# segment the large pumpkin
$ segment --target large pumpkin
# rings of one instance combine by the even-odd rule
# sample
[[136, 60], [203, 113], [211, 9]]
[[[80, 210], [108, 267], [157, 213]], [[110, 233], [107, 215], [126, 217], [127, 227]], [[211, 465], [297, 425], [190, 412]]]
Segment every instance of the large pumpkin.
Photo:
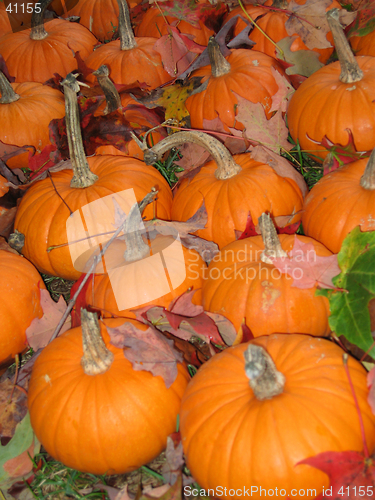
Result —
[[310, 490], [310, 498], [316, 498], [330, 485], [328, 476], [314, 467], [299, 462], [323, 452], [363, 451], [363, 444], [358, 412], [361, 413], [368, 448], [371, 456], [375, 447], [375, 418], [367, 401], [368, 393], [365, 370], [359, 362], [349, 357], [348, 368], [359, 405], [357, 410], [343, 363], [341, 348], [328, 340], [314, 338], [304, 335], [287, 335], [275, 334], [255, 339], [249, 343], [229, 348], [213, 357], [201, 367], [189, 384], [183, 397], [180, 415], [180, 429], [188, 468], [196, 481], [210, 497], [242, 499], [248, 495], [257, 500], [276, 492], [279, 497], [285, 498], [292, 493], [291, 499], [304, 500]]
[[313, 258], [330, 256], [331, 252], [320, 243], [306, 236], [281, 234], [278, 241], [276, 235], [272, 240], [277, 246], [269, 246], [269, 234], [274, 234], [274, 228], [267, 225], [272, 222], [266, 217], [265, 222], [267, 226], [262, 236], [255, 236], [236, 241], [223, 248], [218, 256], [213, 259], [208, 268], [202, 291], [204, 309], [213, 313], [219, 313], [228, 318], [238, 330], [244, 320], [255, 337], [276, 332], [287, 333], [303, 333], [318, 336], [329, 335], [330, 329], [328, 322], [329, 310], [328, 298], [320, 296], [315, 296], [316, 284], [307, 289], [293, 286], [294, 281], [304, 277], [298, 269], [294, 274], [295, 278], [279, 271], [263, 254], [287, 258], [287, 253], [294, 247], [295, 239], [304, 244], [310, 244], [314, 247], [305, 255], [297, 253], [296, 259], [300, 258], [301, 265]]
[[40, 289], [45, 289], [45, 286], [40, 275], [32, 264], [23, 257], [8, 251], [0, 250], [0, 291], [1, 295], [0, 308], [0, 366], [13, 359], [15, 355], [21, 353], [27, 347], [26, 330], [30, 325], [34, 318], [39, 318], [43, 316], [43, 311], [40, 302]]
[[[11, 85], [0, 70], [0, 140], [5, 143], [20, 146], [34, 146], [35, 150], [39, 152], [50, 143], [49, 132], [49, 124], [51, 120], [61, 118], [65, 115], [64, 97], [60, 91], [36, 82], [13, 83]], [[7, 160], [7, 165], [11, 168], [28, 168], [28, 151]]]
[[[132, 30], [128, 6], [126, 0], [118, 0], [120, 9], [118, 25], [120, 39], [108, 43], [100, 47], [87, 59], [86, 64], [91, 70], [96, 70], [104, 64], [109, 67], [112, 80], [118, 84], [128, 84], [145, 83], [151, 90], [170, 80], [169, 74], [164, 70], [160, 54], [154, 50], [153, 46], [157, 40], [151, 37], [135, 37]], [[91, 84], [95, 82], [95, 75], [88, 75], [88, 80]]]
[[[141, 200], [154, 186], [158, 191], [158, 198], [156, 213], [159, 218], [169, 219], [172, 197], [168, 182], [154, 168], [148, 167], [141, 161], [130, 157], [98, 156], [87, 158], [84, 153], [79, 126], [78, 108], [75, 90], [76, 81], [73, 75], [69, 75], [64, 82], [66, 106], [67, 127], [73, 170], [64, 170], [51, 174], [51, 178], [46, 178], [31, 186], [21, 201], [15, 220], [15, 229], [25, 235], [25, 244], [22, 251], [25, 256], [34, 263], [41, 272], [62, 277], [66, 279], [78, 279], [81, 274], [73, 265], [68, 244], [66, 224], [71, 214], [94, 201], [115, 193], [133, 189], [137, 201]], [[148, 207], [144, 215], [150, 219], [154, 213], [152, 207]], [[51, 251], [47, 249], [58, 246]], [[101, 222], [99, 213], [98, 225]]]
[[[220, 248], [235, 240], [237, 230], [241, 232], [245, 230], [249, 213], [254, 221], [258, 219], [263, 212], [270, 211], [273, 216], [290, 215], [290, 223], [297, 222], [301, 216], [300, 211], [303, 204], [303, 193], [295, 180], [297, 176], [294, 167], [290, 167], [290, 177], [280, 177], [270, 165], [254, 161], [248, 153], [231, 156], [229, 152], [217, 139], [198, 131], [191, 132], [178, 132], [163, 140], [145, 153], [145, 160], [152, 162], [160, 158], [160, 154], [173, 147], [189, 141], [202, 145], [210, 152], [214, 160], [205, 164], [192, 180], [186, 178], [181, 182], [173, 200], [172, 213], [172, 220], [185, 221], [194, 215], [204, 201], [208, 216], [206, 227], [196, 232], [199, 237], [216, 242]], [[147, 156], [158, 153], [153, 159]]]
[[218, 116], [225, 126], [238, 128], [240, 124], [235, 123], [237, 100], [234, 92], [254, 103], [261, 103], [269, 119], [274, 113], [270, 112], [271, 106], [271, 98], [278, 90], [278, 85], [272, 72], [272, 68], [283, 74], [285, 74], [278, 62], [273, 58], [257, 51], [245, 49], [236, 49], [226, 58], [221, 54], [219, 45], [212, 36], [207, 46], [211, 64], [198, 69], [191, 74], [195, 77], [202, 77], [202, 82], [208, 81], [206, 89], [188, 97], [185, 104], [190, 116], [192, 128], [205, 129], [203, 120], [213, 120]]
[[[84, 312], [82, 319], [82, 326], [69, 330], [45, 347], [34, 365], [28, 391], [28, 403], [32, 427], [37, 437], [49, 454], [67, 466], [80, 471], [96, 474], [122, 474], [136, 469], [154, 459], [166, 446], [168, 435], [175, 431], [181, 398], [189, 378], [187, 371], [179, 362], [177, 378], [168, 389], [162, 377], [133, 369], [132, 364], [125, 358], [123, 350], [112, 345], [105, 326], [113, 328], [124, 323], [124, 319], [107, 320], [99, 325], [94, 316]], [[147, 326], [139, 324], [138, 328], [146, 330]]]
[[59, 19], [54, 19], [48, 22], [46, 31], [43, 24], [43, 16], [46, 9], [52, 0], [42, 0], [38, 3], [41, 12], [34, 12], [32, 18], [32, 28], [15, 33], [4, 35], [0, 40], [0, 52], [6, 63], [10, 74], [16, 78], [15, 82], [27, 82], [31, 81], [44, 83], [56, 73], [63, 77], [78, 68], [78, 63], [73, 54], [79, 52], [80, 57], [84, 60], [92, 53], [97, 40], [86, 28], [78, 24]]
[[362, 56], [354, 57], [338, 21], [337, 9], [332, 9], [329, 13], [328, 17], [335, 40], [335, 46], [340, 60], [320, 69], [303, 82], [293, 95], [290, 101], [287, 113], [287, 118], [290, 134], [295, 142], [299, 141], [301, 149], [306, 150], [323, 160], [328, 153], [325, 147], [320, 144], [325, 136], [333, 143], [345, 145], [348, 141], [348, 135], [347, 128], [351, 130], [357, 151], [363, 151], [372, 150], [375, 146], [375, 108], [373, 103], [375, 99], [375, 58], [368, 56]]
[[375, 148], [369, 159], [364, 159], [345, 165], [323, 177], [313, 187], [306, 198], [303, 211], [302, 222], [305, 234], [321, 242], [334, 253], [338, 253], [345, 238], [356, 226], [360, 226], [362, 231], [375, 231]]
[[350, 43], [355, 55], [375, 56], [375, 31], [373, 31], [363, 36], [354, 36], [349, 39]]

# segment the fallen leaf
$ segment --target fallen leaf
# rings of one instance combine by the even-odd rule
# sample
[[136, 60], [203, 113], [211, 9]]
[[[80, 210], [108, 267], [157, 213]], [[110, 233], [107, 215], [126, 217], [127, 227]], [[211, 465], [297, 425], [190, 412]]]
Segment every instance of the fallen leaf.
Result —
[[1, 141], [0, 142], [0, 158], [2, 161], [6, 163], [6, 161], [13, 157], [27, 152], [31, 150], [34, 151], [34, 147], [32, 146], [27, 146], [27, 145], [20, 147], [15, 145], [7, 144], [6, 144]]
[[354, 36], [364, 36], [374, 31], [375, 27], [375, 5], [373, 0], [357, 0], [358, 4], [356, 7], [356, 13], [357, 15], [354, 21], [350, 27], [347, 33], [348, 38]]
[[[26, 415], [28, 410], [27, 405], [27, 395], [22, 391], [14, 387], [13, 381], [5, 377], [0, 383], [0, 406], [1, 410], [0, 417], [0, 438], [6, 437], [11, 438], [14, 434], [16, 426]], [[10, 397], [13, 392], [12, 400], [10, 402]]]
[[[175, 483], [166, 490], [165, 485], [161, 487], [155, 488], [153, 489], [153, 493], [149, 492], [142, 493], [138, 500], [147, 500], [157, 498], [160, 500], [182, 500], [182, 474], [179, 475]], [[159, 491], [155, 494], [155, 490]]]
[[[319, 61], [319, 55], [317, 52], [310, 50], [302, 50], [292, 51], [291, 47], [297, 36], [289, 36], [291, 37], [286, 37], [278, 42], [277, 45], [283, 52], [283, 57], [288, 64], [288, 67], [284, 70], [288, 76], [297, 75], [300, 77], [308, 77], [325, 65]], [[280, 50], [276, 49], [278, 61], [281, 59], [281, 55]]]
[[328, 475], [330, 480], [330, 487], [326, 488], [325, 492], [316, 497], [316, 500], [322, 500], [328, 497], [332, 500], [360, 500], [364, 498], [370, 499], [373, 495], [368, 492], [372, 492], [375, 485], [375, 465], [374, 456], [366, 458], [362, 452], [352, 451], [345, 451], [343, 452], [324, 452], [299, 462], [297, 465], [304, 464], [317, 468]]
[[[322, 49], [332, 47], [326, 36], [330, 30], [326, 16], [326, 9], [332, 4], [331, 0], [308, 0], [302, 5], [293, 0], [288, 5], [288, 10], [295, 14], [290, 16], [285, 24], [285, 28], [289, 35], [298, 34], [309, 49], [319, 48]], [[340, 24], [344, 27], [351, 23], [356, 16], [356, 12], [349, 12], [341, 8], [339, 15]]]
[[173, 485], [181, 474], [182, 469], [184, 465], [183, 450], [180, 433], [175, 433], [174, 437], [168, 436], [167, 439], [167, 444], [165, 452], [166, 461], [163, 465], [161, 472], [166, 483]]
[[323, 176], [335, 170], [341, 166], [370, 156], [371, 151], [366, 151], [358, 152], [355, 146], [352, 131], [349, 129], [345, 129], [348, 134], [348, 141], [346, 145], [338, 144], [340, 143], [335, 144], [325, 135], [321, 142], [309, 138], [313, 142], [324, 147], [329, 151], [328, 160], [324, 162], [324, 169]]
[[[263, 146], [257, 146], [251, 149], [251, 156], [254, 160], [270, 165], [275, 171], [279, 176], [289, 178], [293, 180], [297, 184], [301, 191], [304, 197], [307, 193], [308, 189], [305, 181], [303, 177], [293, 166], [287, 159], [282, 157], [278, 154]], [[279, 221], [279, 227], [286, 225], [287, 224], [282, 225]]]
[[315, 251], [312, 243], [303, 243], [295, 236], [294, 246], [287, 257], [271, 258], [274, 266], [282, 273], [286, 273], [294, 279], [292, 286], [302, 289], [311, 288], [317, 286], [324, 288], [336, 288], [331, 279], [341, 273], [336, 254], [329, 256], [318, 256]]
[[290, 150], [293, 146], [287, 141], [288, 135], [288, 131], [280, 109], [277, 113], [268, 120], [267, 119], [263, 105], [260, 103], [252, 103], [234, 92], [238, 103], [236, 120], [244, 125], [244, 129], [242, 133], [231, 127], [230, 132], [237, 136], [241, 134], [244, 138], [248, 139], [251, 143], [263, 145], [276, 153], [280, 153], [280, 150]]
[[[43, 310], [43, 316], [39, 319], [35, 317], [26, 331], [26, 335], [28, 343], [33, 349], [35, 351], [46, 346], [49, 342], [54, 331], [65, 311], [67, 307], [67, 305], [62, 295], [60, 297], [58, 303], [54, 302], [47, 290], [43, 289], [40, 290], [41, 296], [40, 303]], [[71, 327], [71, 321], [69, 317], [64, 324], [60, 332], [61, 333], [70, 329]]]
[[0, 236], [7, 238], [9, 237], [13, 230], [13, 226], [17, 211], [17, 207], [13, 207], [9, 209], [3, 208], [5, 207], [0, 207]]
[[375, 383], [374, 385], [375, 379], [375, 367], [373, 367], [369, 372], [367, 375], [367, 385], [369, 389], [368, 400], [368, 402], [374, 415], [375, 415]]
[[186, 36], [181, 34], [178, 29], [172, 26], [168, 26], [169, 34], [165, 35], [158, 39], [154, 46], [154, 50], [158, 52], [161, 55], [163, 66], [170, 76], [177, 77], [185, 71], [197, 56], [197, 54], [203, 53], [204, 47], [197, 44], [191, 40]]
[[17, 424], [13, 438], [4, 446], [0, 445], [0, 488], [5, 489], [9, 488], [15, 481], [24, 479], [27, 475], [31, 473], [34, 465], [31, 459], [40, 451], [40, 445], [35, 436], [31, 427], [29, 414], [28, 412], [21, 422]]
[[138, 370], [145, 370], [150, 372], [155, 376], [159, 375], [163, 378], [167, 388], [171, 387], [177, 376], [177, 362], [182, 362], [182, 355], [174, 349], [173, 341], [167, 339], [154, 328], [151, 326], [145, 331], [137, 329], [132, 323], [127, 322], [115, 328], [106, 327], [111, 339], [111, 343], [116, 347], [120, 348], [129, 347], [124, 352], [125, 357], [132, 363], [133, 369]]
[[287, 110], [288, 103], [294, 93], [294, 89], [288, 80], [278, 71], [273, 67], [271, 67], [271, 71], [278, 86], [278, 90], [272, 97], [272, 104], [269, 112], [274, 112], [280, 110], [285, 113]]

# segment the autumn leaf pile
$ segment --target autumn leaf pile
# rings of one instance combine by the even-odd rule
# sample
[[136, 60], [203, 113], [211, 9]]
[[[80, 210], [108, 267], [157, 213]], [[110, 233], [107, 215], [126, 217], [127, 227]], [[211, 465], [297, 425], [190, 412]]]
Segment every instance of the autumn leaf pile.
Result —
[[[251, 496], [261, 499], [260, 489], [281, 490], [282, 498], [308, 498], [357, 499], [375, 496], [375, 346], [375, 90], [375, 6], [373, 0], [228, 0], [222, 1], [165, 0], [80, 0], [31, 2], [33, 12], [0, 0], [0, 294], [0, 498], [35, 498], [35, 482], [41, 473], [40, 452], [81, 473], [108, 475], [109, 483], [96, 482], [95, 492], [110, 500], [179, 499], [193, 495], [220, 497], [217, 488], [259, 488]], [[110, 482], [113, 475], [128, 474], [150, 463], [164, 452], [158, 487], [150, 490], [139, 484], [137, 495]], [[70, 300], [51, 298], [50, 281], [71, 283]], [[242, 494], [226, 493], [225, 498], [242, 498]]]

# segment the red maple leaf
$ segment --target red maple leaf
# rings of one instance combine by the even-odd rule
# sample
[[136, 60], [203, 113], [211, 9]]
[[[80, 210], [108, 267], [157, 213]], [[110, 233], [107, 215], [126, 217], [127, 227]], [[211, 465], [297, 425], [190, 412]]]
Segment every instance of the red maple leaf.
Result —
[[322, 492], [315, 500], [321, 500], [328, 497], [332, 500], [355, 500], [372, 499], [374, 494], [375, 478], [375, 473], [374, 456], [367, 458], [363, 452], [351, 451], [345, 451], [343, 452], [325, 452], [301, 461], [297, 464], [306, 464], [314, 467], [322, 471], [328, 475], [330, 479], [330, 487]]
[[358, 152], [355, 146], [351, 129], [345, 129], [348, 134], [348, 141], [346, 145], [332, 142], [325, 134], [321, 142], [308, 138], [313, 142], [326, 148], [330, 153], [328, 162], [325, 162], [323, 175], [324, 175], [335, 170], [341, 166], [369, 156], [372, 151], [366, 151]]
[[348, 37], [354, 36], [356, 35], [360, 36], [364, 36], [372, 32], [375, 28], [375, 5], [373, 0], [360, 0], [357, 6], [357, 16], [353, 22], [350, 26], [347, 33]]

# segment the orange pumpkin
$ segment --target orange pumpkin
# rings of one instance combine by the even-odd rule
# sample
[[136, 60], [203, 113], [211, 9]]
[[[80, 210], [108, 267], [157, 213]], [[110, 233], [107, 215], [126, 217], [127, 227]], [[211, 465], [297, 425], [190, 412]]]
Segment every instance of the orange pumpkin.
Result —
[[294, 168], [290, 167], [290, 177], [280, 177], [270, 165], [255, 161], [248, 153], [231, 156], [229, 152], [217, 139], [198, 131], [190, 132], [178, 132], [161, 141], [145, 153], [145, 160], [149, 163], [157, 161], [164, 152], [169, 149], [187, 142], [194, 142], [206, 148], [215, 160], [206, 163], [192, 179], [185, 179], [181, 182], [173, 200], [172, 211], [172, 220], [185, 221], [194, 215], [204, 201], [208, 216], [206, 227], [196, 232], [199, 237], [217, 243], [220, 248], [235, 240], [237, 230], [241, 232], [245, 230], [249, 212], [253, 220], [257, 220], [263, 212], [270, 211], [274, 217], [281, 215], [290, 215], [290, 223], [297, 222], [302, 215], [298, 214], [303, 204], [302, 182], [298, 186], [296, 179], [300, 180]]
[[240, 124], [236, 123], [236, 114], [237, 100], [234, 92], [254, 103], [261, 102], [269, 119], [274, 113], [270, 113], [271, 105], [271, 98], [278, 90], [278, 85], [271, 70], [272, 67], [284, 75], [283, 70], [276, 60], [260, 52], [244, 49], [236, 49], [225, 59], [221, 53], [219, 46], [213, 36], [208, 43], [208, 52], [210, 57], [211, 65], [200, 68], [192, 73], [192, 77], [203, 77], [202, 82], [208, 81], [207, 89], [188, 97], [185, 104], [190, 115], [192, 128], [205, 129], [203, 119], [212, 120], [219, 117], [226, 127], [234, 127], [241, 128]]
[[[22, 251], [25, 256], [34, 263], [41, 272], [62, 277], [66, 279], [78, 279], [81, 274], [73, 266], [67, 239], [66, 225], [70, 215], [88, 204], [111, 194], [130, 189], [134, 190], [135, 197], [140, 200], [155, 186], [159, 191], [157, 209], [157, 217], [169, 219], [172, 197], [168, 182], [153, 168], [147, 167], [139, 160], [130, 157], [98, 156], [87, 158], [84, 153], [79, 125], [78, 106], [75, 91], [76, 80], [73, 75], [69, 75], [64, 82], [64, 91], [66, 102], [67, 132], [70, 142], [70, 153], [74, 170], [64, 170], [51, 174], [51, 178], [44, 179], [31, 186], [21, 201], [15, 221], [15, 228], [25, 235], [25, 244]], [[149, 206], [144, 215], [149, 218], [153, 216], [153, 208]], [[50, 252], [47, 248], [58, 246]]]
[[214, 356], [202, 366], [190, 382], [182, 399], [180, 418], [180, 428], [187, 465], [197, 483], [212, 497], [243, 499], [251, 490], [253, 498], [260, 499], [273, 492], [285, 499], [291, 491], [295, 500], [304, 500], [308, 490], [316, 498], [329, 487], [329, 478], [325, 473], [309, 465], [297, 463], [323, 452], [355, 450], [361, 453], [363, 446], [358, 410], [363, 420], [366, 440], [371, 456], [375, 447], [375, 418], [367, 401], [368, 393], [366, 380], [367, 372], [357, 360], [349, 358], [348, 367], [359, 405], [357, 410], [343, 363], [341, 348], [330, 341], [297, 334], [291, 335], [274, 334], [257, 338], [247, 344], [240, 344]]
[[43, 16], [46, 9], [52, 0], [41, 0], [38, 5], [40, 6], [40, 12], [34, 12], [32, 18], [32, 28], [5, 35], [0, 39], [0, 51], [7, 65], [9, 73], [14, 76], [17, 82], [28, 82], [32, 81], [43, 83], [54, 76], [55, 72], [64, 78], [68, 73], [77, 69], [78, 65], [73, 53], [79, 52], [80, 57], [84, 60], [92, 53], [97, 40], [86, 28], [78, 24], [58, 19], [50, 20], [47, 25], [48, 31], [45, 30], [43, 23]]
[[9, 190], [9, 188], [10, 187], [6, 186], [7, 182], [8, 182], [6, 178], [0, 175], [0, 197], [4, 196]]
[[[51, 120], [64, 117], [65, 113], [64, 97], [60, 91], [36, 82], [27, 82], [10, 84], [0, 71], [0, 140], [5, 143], [20, 146], [34, 146], [39, 153], [46, 145], [50, 144], [49, 133], [49, 124]], [[28, 151], [7, 160], [8, 168], [28, 168]]]
[[[83, 313], [82, 326], [69, 330], [45, 347], [33, 366], [28, 392], [28, 403], [32, 428], [39, 440], [50, 455], [67, 466], [80, 471], [96, 474], [120, 474], [130, 472], [149, 462], [161, 453], [166, 446], [167, 436], [175, 430], [182, 395], [186, 387], [189, 376], [183, 365], [179, 363], [177, 378], [168, 389], [161, 376], [154, 376], [149, 372], [135, 370], [125, 357], [123, 350], [112, 345], [105, 326], [114, 328], [124, 323], [124, 319], [99, 322], [89, 313]], [[136, 325], [141, 329], [146, 329], [145, 325]]]
[[168, 35], [168, 25], [176, 26], [181, 33], [187, 35], [192, 35], [194, 42], [200, 45], [207, 45], [210, 36], [214, 35], [214, 31], [206, 27], [204, 23], [199, 19], [197, 28], [184, 20], [180, 20], [176, 17], [163, 13], [163, 5], [158, 3], [158, 6], [150, 6], [142, 18], [141, 22], [135, 29], [135, 35], [139, 37], [152, 37], [159, 38], [164, 35]]
[[362, 231], [375, 231], [375, 148], [369, 159], [364, 159], [345, 165], [323, 177], [313, 187], [305, 199], [302, 222], [305, 234], [321, 242], [334, 253], [338, 253], [345, 238], [356, 226], [360, 226]]
[[371, 56], [374, 57], [375, 55], [375, 32], [373, 31], [363, 36], [354, 36], [349, 39], [352, 48], [356, 56], [357, 55]]
[[2, 298], [0, 302], [0, 367], [7, 364], [18, 354], [25, 350], [27, 346], [26, 331], [34, 318], [40, 318], [44, 315], [40, 302], [40, 289], [45, 289], [45, 286], [40, 275], [32, 264], [23, 257], [8, 251], [0, 250], [0, 292]]
[[[320, 243], [306, 236], [282, 234], [275, 238], [280, 248], [270, 248], [267, 238], [275, 229], [268, 225], [271, 221], [266, 218], [265, 236], [255, 236], [236, 241], [226, 246], [211, 262], [208, 268], [202, 291], [202, 301], [204, 310], [225, 315], [239, 331], [243, 320], [256, 337], [276, 332], [287, 333], [302, 333], [317, 336], [327, 336], [331, 331], [328, 323], [329, 311], [329, 303], [327, 297], [315, 296], [316, 286], [309, 288], [300, 288], [293, 286], [294, 278], [280, 271], [262, 255], [273, 255], [284, 257], [293, 248], [296, 237], [302, 244], [312, 244], [315, 254], [319, 257], [331, 256], [331, 252]], [[301, 272], [295, 274], [295, 280], [301, 279]], [[301, 262], [311, 257], [301, 255]]]
[[362, 56], [354, 57], [340, 25], [338, 20], [337, 9], [332, 9], [328, 17], [335, 40], [335, 46], [340, 60], [320, 69], [303, 82], [293, 95], [290, 101], [287, 113], [287, 120], [290, 133], [295, 142], [299, 141], [300, 147], [323, 160], [329, 152], [320, 143], [326, 135], [331, 142], [338, 144], [346, 144], [348, 139], [347, 129], [351, 130], [357, 151], [363, 151], [372, 150], [375, 146], [375, 109], [373, 103], [375, 99], [375, 58], [368, 56]]
[[[290, 17], [285, 11], [287, 11], [290, 0], [268, 0], [262, 5], [258, 5], [248, 4], [244, 6], [245, 10], [263, 31], [269, 37], [273, 40], [273, 44], [255, 25], [249, 36], [252, 41], [255, 42], [254, 49], [264, 53], [272, 57], [276, 57], [276, 49], [275, 44], [285, 38], [290, 36], [285, 28], [285, 24]], [[313, 48], [314, 52], [318, 53], [320, 62], [325, 64], [333, 53], [334, 47], [327, 48]], [[291, 45], [291, 51], [304, 50], [309, 50], [302, 40], [298, 35]], [[245, 17], [242, 8], [238, 6], [230, 12], [226, 18], [225, 22], [238, 15]], [[236, 24], [234, 34], [237, 35], [246, 27], [246, 23], [240, 18]], [[340, 4], [334, 0], [326, 10], [336, 7], [341, 8]], [[332, 44], [333, 40], [332, 34], [328, 32], [326, 37], [328, 42]], [[304, 4], [306, 0], [295, 0], [299, 4]], [[272, 10], [273, 7], [278, 10]]]
[[[114, 82], [118, 84], [129, 84], [144, 83], [153, 89], [170, 80], [170, 76], [164, 69], [162, 63], [160, 54], [153, 49], [156, 39], [149, 37], [139, 37], [135, 38], [132, 30], [128, 6], [126, 0], [119, 0], [120, 12], [118, 25], [120, 40], [116, 40], [101, 46], [87, 59], [86, 65], [94, 71], [104, 64], [110, 69], [111, 77]], [[90, 83], [95, 83], [95, 75], [91, 74], [87, 78]]]

